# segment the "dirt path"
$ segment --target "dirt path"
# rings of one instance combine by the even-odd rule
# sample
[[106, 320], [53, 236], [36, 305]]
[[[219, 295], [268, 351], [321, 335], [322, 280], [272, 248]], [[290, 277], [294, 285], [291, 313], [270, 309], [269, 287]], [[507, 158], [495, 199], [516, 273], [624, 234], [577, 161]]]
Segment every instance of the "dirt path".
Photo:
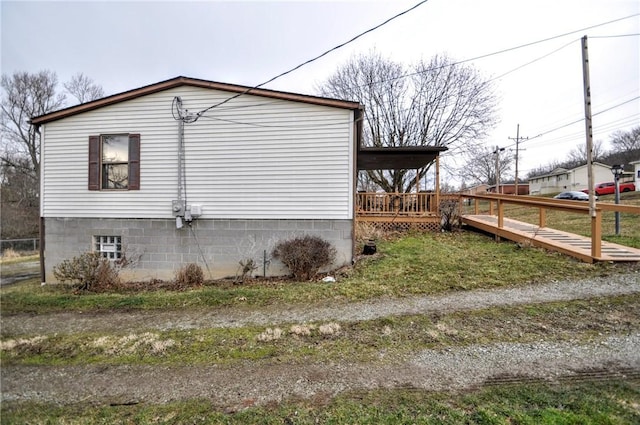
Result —
[[245, 407], [295, 397], [331, 397], [346, 390], [384, 388], [419, 388], [433, 391], [458, 390], [478, 387], [488, 383], [539, 380], [581, 379], [595, 374], [602, 379], [618, 376], [631, 375], [640, 378], [640, 357], [637, 351], [640, 346], [640, 333], [626, 336], [612, 336], [591, 344], [577, 345], [566, 343], [543, 342], [531, 344], [499, 344], [469, 347], [443, 351], [427, 350], [400, 364], [388, 365], [354, 364], [344, 360], [329, 364], [291, 365], [275, 364], [255, 366], [247, 365], [226, 368], [213, 365], [193, 367], [185, 366], [134, 366], [42, 367], [32, 366], [10, 367], [2, 371], [2, 401], [17, 401], [36, 400], [41, 402], [64, 403], [88, 402], [102, 404], [161, 403], [196, 398], [209, 399], [215, 406], [232, 411]]
[[249, 325], [269, 325], [285, 323], [299, 323], [330, 320], [349, 321], [361, 321], [390, 316], [471, 310], [491, 307], [584, 299], [596, 297], [628, 294], [640, 292], [640, 272], [631, 273], [580, 281], [566, 281], [507, 288], [458, 292], [443, 295], [377, 300], [328, 306], [283, 307], [279, 306], [265, 308], [245, 307], [216, 309], [194, 309], [179, 311], [164, 311], [85, 314], [74, 312], [35, 316], [29, 315], [16, 315], [2, 318], [2, 335], [65, 333], [99, 331], [117, 332], [122, 331], [189, 329], [219, 327], [239, 327]]
[[[2, 368], [2, 401], [37, 401], [63, 403], [86, 402], [105, 404], [158, 403], [202, 397], [229, 411], [291, 397], [328, 398], [346, 390], [407, 387], [431, 390], [453, 390], [478, 387], [487, 384], [512, 381], [581, 379], [585, 377], [640, 376], [640, 333], [604, 335], [590, 342], [577, 343], [550, 341], [531, 343], [499, 343], [441, 350], [426, 350], [388, 364], [363, 364], [341, 359], [328, 363], [301, 365], [281, 364], [276, 362], [223, 367], [218, 365], [194, 366], [71, 366], [57, 367], [15, 366]], [[326, 320], [355, 321], [394, 315], [466, 310], [505, 305], [579, 299], [640, 292], [640, 274], [629, 274], [586, 281], [553, 283], [513, 288], [458, 293], [438, 296], [375, 301], [314, 308], [239, 310], [136, 313], [113, 313], [98, 316], [66, 313], [34, 317], [21, 315], [2, 319], [2, 334], [33, 334], [107, 330], [184, 329], [255, 324], [269, 325], [282, 323]]]

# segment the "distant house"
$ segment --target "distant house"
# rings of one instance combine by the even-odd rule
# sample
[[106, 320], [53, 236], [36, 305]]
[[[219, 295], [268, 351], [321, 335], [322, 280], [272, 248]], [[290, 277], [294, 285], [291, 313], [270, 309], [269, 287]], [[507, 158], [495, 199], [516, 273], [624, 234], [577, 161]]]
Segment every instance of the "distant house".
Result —
[[484, 194], [488, 193], [489, 185], [485, 184], [480, 184], [472, 187], [468, 187], [460, 190], [460, 194], [465, 195], [473, 195]]
[[[516, 188], [514, 183], [507, 183], [505, 184], [500, 184], [499, 189], [499, 193], [504, 194], [512, 195], [516, 193]], [[529, 195], [529, 183], [519, 183], [517, 191], [518, 191], [518, 195]], [[496, 187], [497, 186], [493, 185], [488, 187], [487, 192], [492, 193], [496, 193]]]
[[354, 199], [362, 107], [359, 103], [241, 86], [183, 77], [176, 78], [33, 118], [41, 136], [41, 213], [44, 279], [54, 282], [53, 267], [64, 260], [91, 250], [111, 259], [137, 254], [141, 259], [135, 268], [125, 269], [125, 278], [140, 280], [173, 278], [175, 271], [187, 263], [199, 263], [212, 278], [235, 275], [240, 262], [251, 258], [259, 267], [256, 273], [281, 274], [286, 271], [270, 260], [271, 250], [281, 240], [304, 234], [317, 235], [331, 242], [337, 250], [336, 267], [353, 261]]
[[[555, 193], [570, 190], [580, 191], [588, 188], [588, 172], [587, 165], [583, 165], [572, 169], [558, 168], [547, 174], [531, 178], [529, 178], [529, 193], [532, 195], [539, 195]], [[594, 183], [609, 181], [613, 178], [610, 166], [596, 162], [594, 165]]]

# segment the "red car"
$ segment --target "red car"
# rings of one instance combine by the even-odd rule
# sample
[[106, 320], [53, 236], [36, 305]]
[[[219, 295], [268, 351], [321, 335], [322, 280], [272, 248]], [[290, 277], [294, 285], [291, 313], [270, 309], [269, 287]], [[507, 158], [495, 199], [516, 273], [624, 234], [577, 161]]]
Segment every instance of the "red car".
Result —
[[[607, 182], [605, 183], [600, 183], [595, 186], [594, 190], [596, 195], [599, 196], [610, 194], [615, 194], [615, 182]], [[627, 182], [623, 183], [619, 183], [619, 189], [620, 193], [632, 191], [635, 191], [635, 184], [631, 182]], [[588, 188], [582, 191], [585, 193], [589, 193]]]

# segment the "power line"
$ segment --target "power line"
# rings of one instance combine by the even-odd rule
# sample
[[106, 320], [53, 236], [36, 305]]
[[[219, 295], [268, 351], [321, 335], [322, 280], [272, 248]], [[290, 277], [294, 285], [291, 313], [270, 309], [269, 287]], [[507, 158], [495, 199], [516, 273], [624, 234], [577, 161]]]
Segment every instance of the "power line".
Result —
[[635, 14], [613, 20], [591, 26], [576, 30], [566, 33], [557, 35], [536, 41], [528, 43], [514, 47], [483, 55], [473, 58], [458, 62], [460, 63], [467, 62], [473, 60], [481, 59], [492, 56], [527, 47], [549, 41], [595, 28], [617, 22], [623, 20], [638, 16], [640, 16], [640, 13]]
[[633, 98], [621, 103], [608, 108], [598, 112], [592, 115], [594, 116], [607, 112], [618, 107], [634, 101], [640, 99], [640, 96], [637, 96]]
[[[640, 15], [639, 13], [601, 23], [569, 32], [549, 37], [535, 41], [512, 47], [501, 50], [446, 64], [431, 68], [425, 69], [415, 72], [404, 74], [397, 77], [381, 80], [373, 81], [364, 85], [356, 86], [350, 88], [352, 89], [364, 87], [371, 85], [397, 80], [424, 73], [473, 61], [510, 52], [560, 38], [603, 26], [623, 20], [635, 17]], [[610, 36], [601, 36], [601, 38], [606, 38]], [[574, 40], [566, 45], [569, 46]], [[555, 52], [556, 51], [549, 53], [549, 55]], [[564, 46], [557, 50], [561, 50]], [[335, 90], [331, 92], [335, 94]], [[514, 71], [514, 70], [507, 73], [507, 74]], [[545, 58], [544, 56], [539, 59]]]
[[[399, 13], [379, 24], [357, 35], [351, 39], [332, 48], [319, 55], [300, 64], [264, 82], [250, 88], [202, 110], [196, 114], [194, 121], [198, 119], [201, 115], [210, 110], [220, 106], [249, 92], [254, 89], [259, 88], [300, 68], [325, 56], [330, 53], [347, 45], [367, 34], [412, 11], [427, 2], [429, 0], [424, 0], [409, 8]], [[640, 16], [640, 13], [631, 15], [561, 34], [509, 48], [471, 58], [432, 68], [402, 75], [391, 79], [372, 82], [371, 84], [375, 84], [395, 80], [446, 67], [460, 64], [516, 50], [560, 38], [580, 32], [606, 25], [637, 16]], [[512, 70], [496, 78], [500, 78], [525, 66], [529, 65], [566, 47], [566, 45], [546, 55]], [[614, 37], [619, 36], [602, 36], [599, 38]], [[631, 36], [632, 34], [620, 36]]]
[[[593, 129], [595, 135], [601, 135], [611, 130], [618, 129], [632, 125], [638, 126], [640, 114], [635, 114], [599, 125]], [[551, 144], [558, 145], [573, 141], [581, 141], [584, 137], [584, 131], [578, 131], [555, 138], [543, 140], [535, 144], [536, 147], [545, 146]], [[583, 121], [581, 120], [577, 122]]]
[[365, 35], [410, 12], [429, 1], [427, 0], [423, 0], [410, 8], [403, 11], [395, 15], [381, 23], [357, 35], [349, 40], [334, 47], [317, 56], [302, 63], [268, 80], [255, 86], [249, 88], [242, 92], [228, 98], [220, 102], [202, 110], [196, 114], [195, 122], [201, 115], [210, 110], [226, 103], [247, 93], [252, 90], [263, 86], [302, 67], [323, 57], [330, 53], [351, 43]]
[[[206, 115], [200, 116], [212, 120], [250, 126], [268, 128], [288, 128], [292, 129], [303, 128], [321, 128], [325, 126], [341, 125], [347, 123], [347, 121], [342, 121], [326, 122], [321, 125], [309, 127], [309, 124], [297, 125], [279, 125], [252, 123], [252, 122], [228, 119]], [[545, 131], [531, 138], [520, 138], [520, 143], [525, 141], [532, 140], [583, 121], [583, 117]], [[234, 109], [264, 106], [276, 103], [268, 101], [261, 103], [252, 103], [245, 105], [226, 106], [220, 109]], [[624, 105], [640, 98], [640, 96], [635, 97], [614, 105], [603, 110], [593, 113], [593, 116], [597, 116], [606, 112]], [[517, 147], [516, 143], [506, 146], [506, 148]], [[410, 108], [401, 108], [402, 112], [410, 110]], [[362, 116], [359, 120], [363, 120]], [[556, 51], [565, 47], [564, 46]], [[508, 138], [514, 140], [514, 138]]]
[[568, 43], [546, 54], [528, 62], [515, 68], [487, 81], [493, 81], [499, 79], [520, 69], [530, 65], [543, 59], [569, 46], [580, 39], [574, 39]]
[[[565, 127], [565, 126], [574, 124], [582, 121], [583, 117], [583, 112], [577, 112], [567, 116], [557, 119], [549, 124], [548, 122], [547, 128], [552, 128], [549, 130], [544, 129], [538, 133], [540, 134], [545, 134]], [[607, 110], [612, 109], [633, 101], [634, 99], [624, 101], [620, 103], [620, 99], [635, 95], [639, 91], [636, 89], [626, 93], [625, 96], [620, 96], [602, 103], [602, 107], [608, 104], [613, 104], [613, 106], [607, 108]], [[601, 110], [594, 115], [602, 114], [606, 110]], [[552, 114], [551, 110], [546, 113]], [[563, 109], [567, 111], [567, 108]], [[569, 122], [569, 124], [565, 123]], [[559, 126], [561, 127], [554, 127]]]
[[595, 36], [591, 36], [591, 38], [597, 38], [601, 39], [612, 38], [631, 37], [632, 36], [640, 36], [640, 33], [632, 33], [630, 34], [623, 34], [615, 35]]
[[[583, 122], [584, 117], [577, 120], [562, 125], [546, 131], [526, 140], [533, 140], [541, 137], [548, 134], [564, 128], [568, 127], [577, 123]], [[603, 110], [597, 112], [592, 114], [592, 116], [596, 116], [604, 113], [634, 101], [640, 99], [640, 95], [633, 98]]]

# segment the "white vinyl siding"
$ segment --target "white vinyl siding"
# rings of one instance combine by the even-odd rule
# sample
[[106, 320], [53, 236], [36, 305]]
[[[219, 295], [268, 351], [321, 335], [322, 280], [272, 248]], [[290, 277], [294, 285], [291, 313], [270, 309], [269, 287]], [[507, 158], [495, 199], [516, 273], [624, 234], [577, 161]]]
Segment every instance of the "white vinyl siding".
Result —
[[[202, 218], [352, 219], [353, 168], [353, 111], [289, 101], [244, 95], [204, 114], [197, 122], [185, 125], [186, 203], [202, 205]], [[177, 198], [178, 123], [172, 116], [171, 106], [174, 96], [181, 96], [184, 108], [196, 112], [230, 97], [231, 93], [192, 87], [180, 87], [112, 105], [66, 118], [43, 125], [42, 198], [43, 217], [166, 218], [172, 218], [171, 201]], [[88, 137], [95, 134], [139, 133], [141, 138], [140, 191], [89, 191], [87, 187], [88, 159]]]
[[[540, 176], [529, 180], [529, 188], [531, 194], [547, 194], [559, 192], [567, 190], [576, 190], [580, 191], [588, 188], [588, 171], [586, 166], [580, 166], [568, 171], [566, 174], [550, 175]], [[603, 182], [612, 181], [613, 177], [609, 167], [596, 162], [593, 169], [594, 171], [594, 180], [595, 184]]]

